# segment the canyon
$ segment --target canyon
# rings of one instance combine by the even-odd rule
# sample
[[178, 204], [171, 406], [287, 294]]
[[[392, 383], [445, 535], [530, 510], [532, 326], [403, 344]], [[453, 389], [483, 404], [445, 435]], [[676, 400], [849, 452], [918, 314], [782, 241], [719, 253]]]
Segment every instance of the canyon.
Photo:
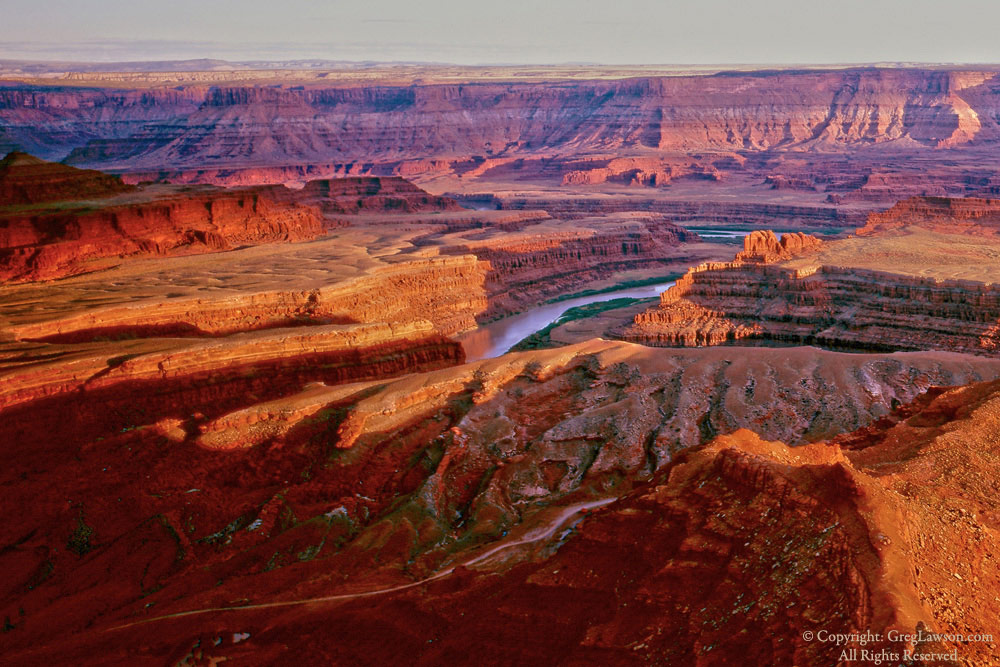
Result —
[[[779, 661], [827, 658], [836, 645], [757, 642], [741, 628], [857, 630], [955, 631], [996, 627], [998, 607], [976, 603], [975, 586], [991, 586], [995, 570], [949, 552], [968, 543], [976, 560], [996, 558], [997, 541], [988, 486], [966, 486], [996, 453], [985, 443], [997, 399], [995, 381], [945, 393], [927, 388], [999, 377], [1000, 361], [951, 353], [872, 355], [762, 349], [750, 357], [732, 349], [673, 351], [596, 341], [553, 351], [528, 352], [402, 378], [332, 386], [318, 382], [279, 398], [243, 395], [241, 403], [219, 403], [194, 426], [178, 416], [124, 429], [111, 420], [95, 429], [83, 451], [61, 437], [42, 442], [4, 421], [5, 436], [32, 457], [11, 457], [4, 479], [21, 479], [13, 499], [26, 509], [5, 523], [7, 587], [2, 608], [16, 660], [37, 662], [91, 653], [109, 661], [150, 659], [156, 656], [265, 656], [292, 646], [335, 661], [396, 660], [411, 650], [427, 665], [462, 651], [467, 633], [485, 623], [503, 629], [483, 640], [497, 659], [568, 653], [587, 660], [666, 660], [714, 648], [720, 661], [736, 655]], [[959, 476], [927, 485], [925, 461], [933, 459]], [[59, 500], [32, 502], [55, 474], [64, 486]], [[968, 659], [989, 655], [989, 645], [961, 647]], [[977, 453], [970, 467], [954, 445]], [[428, 631], [438, 647], [414, 645]], [[115, 578], [91, 575], [116, 563]], [[953, 537], [920, 549], [946, 529]], [[245, 632], [251, 637], [246, 647], [230, 640]], [[846, 427], [857, 433], [823, 443]], [[98, 631], [81, 632], [98, 618]]]
[[[623, 339], [650, 344], [690, 346], [726, 344], [739, 339], [814, 344], [835, 348], [899, 350], [936, 349], [995, 355], [1000, 306], [992, 213], [995, 201], [969, 199], [957, 200], [907, 200], [884, 213], [874, 214], [854, 238], [825, 242], [806, 236], [785, 236], [780, 243], [773, 234], [754, 233], [744, 238], [745, 249], [733, 262], [704, 264], [692, 269], [663, 295], [658, 306], [635, 316], [633, 323], [621, 331]], [[950, 216], [952, 207], [965, 214]]]
[[[572, 190], [571, 206], [589, 211], [648, 210], [733, 224], [775, 225], [764, 220], [778, 212], [792, 226], [860, 227], [867, 213], [909, 196], [990, 196], [998, 191], [991, 153], [1000, 137], [997, 122], [998, 88], [995, 69], [870, 67], [790, 70], [660, 71], [650, 68], [509, 69], [501, 74], [491, 68], [425, 71], [401, 66], [374, 71], [365, 79], [352, 69], [212, 72], [86, 73], [33, 76], [30, 69], [9, 71], [0, 88], [0, 151], [19, 150], [47, 159], [118, 173], [130, 184], [147, 180], [224, 185], [295, 184], [341, 176], [401, 176], [434, 193], [483, 199], [554, 201]], [[652, 201], [643, 208], [620, 208], [639, 196]], [[580, 71], [593, 71], [592, 79], [580, 79]]]
[[[302, 655], [309, 664], [837, 664], [844, 649], [937, 653], [912, 665], [996, 664], [1000, 627], [996, 424], [1000, 399], [1000, 124], [1000, 71], [990, 67], [685, 68], [570, 66], [544, 68], [334, 64], [273, 68], [125, 64], [59, 68], [0, 61], [0, 294], [0, 480], [7, 510], [0, 528], [0, 659], [6, 664], [276, 664]], [[818, 631], [853, 636], [840, 642], [808, 641]], [[946, 635], [911, 641], [888, 639], [890, 633]], [[519, 345], [496, 332], [535, 334]], [[990, 637], [963, 643], [956, 632]]]
[[[557, 154], [572, 145], [574, 155], [619, 149], [655, 149], [662, 152], [765, 150], [777, 147], [837, 149], [892, 142], [901, 147], [946, 148], [997, 141], [995, 71], [859, 68], [842, 70], [726, 72], [710, 75], [646, 77], [558, 84], [469, 82], [462, 84], [329, 86], [165, 85], [137, 89], [74, 87], [49, 79], [7, 83], [0, 92], [6, 140], [44, 158], [69, 156], [70, 163], [107, 167], [176, 164], [229, 167], [310, 161], [385, 162], [443, 156], [524, 157], [533, 153]], [[62, 121], [59, 134], [50, 128]]]

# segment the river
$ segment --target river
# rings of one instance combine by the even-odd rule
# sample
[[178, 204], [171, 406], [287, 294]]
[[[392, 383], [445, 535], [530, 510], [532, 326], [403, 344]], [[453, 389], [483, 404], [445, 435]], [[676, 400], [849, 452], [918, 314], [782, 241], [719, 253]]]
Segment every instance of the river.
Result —
[[[574, 307], [621, 298], [646, 298], [657, 297], [675, 282], [664, 282], [642, 287], [627, 288], [611, 292], [579, 297], [542, 305], [524, 312], [492, 322], [460, 337], [468, 361], [474, 361], [502, 356], [515, 344], [559, 319], [568, 310]], [[748, 234], [750, 230], [717, 229], [708, 227], [690, 227], [689, 230], [698, 233], [704, 240], [719, 242], [725, 239], [735, 243]], [[776, 236], [780, 239], [788, 231], [775, 231]]]
[[566, 311], [574, 307], [621, 298], [648, 298], [657, 297], [675, 283], [671, 281], [639, 287], [634, 287], [593, 295], [577, 297], [553, 303], [547, 303], [524, 312], [501, 319], [482, 326], [460, 338], [466, 353], [467, 361], [473, 361], [500, 356], [505, 353], [515, 344], [559, 319]]

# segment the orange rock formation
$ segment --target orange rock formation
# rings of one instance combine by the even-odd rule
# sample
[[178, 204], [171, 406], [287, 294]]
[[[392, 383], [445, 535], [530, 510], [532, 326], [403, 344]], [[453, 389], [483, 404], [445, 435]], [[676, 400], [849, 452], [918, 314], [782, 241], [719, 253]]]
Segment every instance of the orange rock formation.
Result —
[[216, 188], [156, 189], [109, 198], [115, 191], [131, 190], [112, 177], [55, 165], [29, 163], [30, 171], [54, 172], [63, 178], [44, 202], [102, 194], [100, 203], [80, 202], [25, 208], [20, 205], [25, 197], [42, 198], [22, 184], [28, 181], [18, 176], [23, 160], [11, 161], [14, 183], [7, 186], [11, 199], [0, 200], [0, 281], [48, 280], [107, 266], [115, 259], [132, 255], [155, 255], [220, 251], [244, 245], [302, 240], [317, 237], [323, 230], [318, 211], [310, 207], [283, 202], [271, 188], [224, 191]]
[[766, 235], [748, 236], [736, 262], [704, 264], [693, 269], [661, 296], [660, 305], [636, 316], [632, 325], [620, 332], [623, 339], [655, 345], [676, 346], [716, 345], [747, 339], [828, 346], [835, 349], [902, 350], [936, 349], [995, 355], [998, 345], [997, 323], [1000, 319], [1000, 287], [981, 281], [924, 277], [897, 272], [828, 264], [821, 261], [783, 264], [791, 247], [805, 253], [805, 260], [824, 247], [814, 240], [791, 235], [786, 249]]
[[865, 226], [856, 231], [858, 236], [868, 236], [883, 233], [913, 225], [934, 231], [989, 236], [1000, 235], [1000, 200], [976, 198], [912, 197], [902, 201], [886, 211], [870, 214]]
[[[268, 380], [243, 379], [252, 388], [205, 401], [209, 387], [157, 401], [148, 393], [130, 411], [93, 410], [103, 418], [80, 423], [106, 390], [83, 391], [73, 420], [59, 422], [61, 437], [44, 437], [23, 427], [41, 402], [5, 410], [3, 484], [21, 511], [3, 522], [5, 584], [0, 592], [7, 655], [15, 661], [142, 660], [155, 656], [255, 659], [302, 648], [326, 662], [468, 662], [468, 632], [482, 636], [479, 646], [503, 662], [569, 656], [581, 662], [673, 662], [704, 654], [725, 663], [809, 664], [835, 660], [836, 643], [802, 641], [803, 632], [998, 632], [1000, 607], [977, 593], [996, 586], [997, 535], [991, 519], [991, 434], [1000, 385], [986, 384], [944, 393], [936, 391], [896, 414], [888, 411], [929, 385], [998, 377], [998, 361], [952, 354], [855, 355], [799, 350], [669, 351], [598, 341], [554, 351], [530, 353], [392, 380], [267, 394]], [[919, 645], [980, 663], [996, 645], [944, 643]], [[830, 436], [848, 424], [867, 427], [837, 444], [788, 446]], [[59, 499], [38, 492], [58, 477]], [[905, 643], [884, 640], [875, 646], [901, 650]]]

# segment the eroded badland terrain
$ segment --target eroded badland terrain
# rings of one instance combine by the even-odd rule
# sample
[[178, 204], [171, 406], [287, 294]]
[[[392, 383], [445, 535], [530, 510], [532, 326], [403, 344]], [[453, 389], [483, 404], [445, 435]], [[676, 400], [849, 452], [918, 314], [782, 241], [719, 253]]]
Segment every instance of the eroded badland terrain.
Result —
[[677, 72], [591, 68], [507, 69], [405, 67], [367, 70], [39, 71], [5, 62], [0, 69], [0, 402], [0, 623], [0, 656], [5, 664], [325, 664], [866, 665], [860, 650], [901, 656], [892, 665], [1000, 665], [1000, 72], [946, 68]]

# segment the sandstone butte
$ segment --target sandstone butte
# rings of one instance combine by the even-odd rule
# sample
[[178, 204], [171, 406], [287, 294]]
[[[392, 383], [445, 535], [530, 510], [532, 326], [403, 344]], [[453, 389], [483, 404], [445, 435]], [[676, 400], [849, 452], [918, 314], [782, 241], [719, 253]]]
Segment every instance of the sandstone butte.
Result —
[[937, 349], [995, 355], [1000, 337], [1000, 277], [991, 258], [997, 249], [995, 215], [997, 203], [991, 200], [948, 200], [920, 198], [907, 200], [885, 212], [872, 215], [856, 237], [823, 243], [791, 236], [786, 249], [771, 236], [754, 233], [745, 238], [745, 250], [731, 263], [706, 263], [692, 270], [661, 296], [660, 305], [636, 316], [634, 323], [620, 332], [623, 339], [655, 345], [716, 345], [743, 339], [819, 345], [835, 348], [902, 350]]
[[[468, 663], [470, 634], [478, 653], [497, 663], [565, 659], [588, 663], [821, 664], [835, 662], [841, 646], [801, 640], [803, 631], [993, 632], [1000, 630], [1000, 604], [981, 593], [997, 587], [997, 528], [993, 508], [999, 384], [989, 381], [952, 390], [924, 389], [999, 377], [1000, 360], [939, 352], [865, 356], [812, 350], [664, 350], [594, 340], [562, 349], [519, 354], [392, 380], [331, 386], [319, 383], [276, 397], [243, 390], [221, 401], [177, 391], [168, 403], [141, 392], [127, 409], [97, 392], [81, 394], [80, 410], [65, 412], [45, 435], [32, 426], [49, 408], [28, 403], [19, 419], [0, 421], [5, 447], [3, 482], [17, 508], [3, 523], [3, 588], [0, 604], [6, 655], [18, 664], [132, 661], [270, 660], [305, 651], [317, 663]], [[955, 645], [943, 640], [910, 648], [958, 655], [973, 664], [990, 664], [996, 641]], [[875, 647], [900, 650], [904, 644], [882, 641]], [[43, 491], [58, 479], [60, 496]]]

